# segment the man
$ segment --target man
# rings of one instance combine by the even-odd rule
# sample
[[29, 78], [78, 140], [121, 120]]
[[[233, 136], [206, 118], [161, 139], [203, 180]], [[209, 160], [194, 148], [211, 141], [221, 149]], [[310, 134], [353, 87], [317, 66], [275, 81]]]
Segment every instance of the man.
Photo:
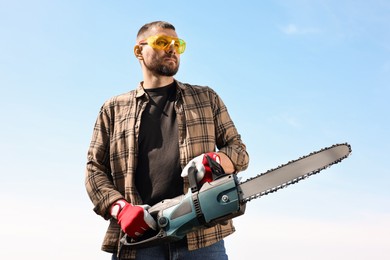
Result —
[[197, 176], [200, 182], [210, 181], [210, 167], [205, 159], [206, 154], [219, 163], [227, 174], [234, 173], [246, 169], [249, 159], [246, 149], [230, 117], [224, 104], [217, 94], [210, 88], [181, 83], [173, 78], [179, 68], [180, 56], [184, 51], [186, 46], [184, 41], [178, 38], [174, 26], [166, 22], [157, 21], [145, 25], [139, 30], [134, 49], [135, 57], [139, 60], [143, 74], [143, 80], [137, 89], [110, 99], [104, 103], [97, 118], [88, 154], [86, 177], [86, 189], [94, 205], [94, 211], [110, 222], [101, 250], [113, 253], [112, 259], [227, 259], [223, 239], [235, 231], [231, 221], [224, 224], [190, 233], [181, 241], [144, 249], [134, 249], [127, 246], [122, 246], [119, 240], [125, 234], [134, 239], [140, 238], [148, 229], [156, 229], [156, 223], [147, 211], [148, 205], [152, 205], [164, 199], [172, 198], [187, 192], [188, 184], [187, 171], [190, 166], [196, 166], [199, 171]]

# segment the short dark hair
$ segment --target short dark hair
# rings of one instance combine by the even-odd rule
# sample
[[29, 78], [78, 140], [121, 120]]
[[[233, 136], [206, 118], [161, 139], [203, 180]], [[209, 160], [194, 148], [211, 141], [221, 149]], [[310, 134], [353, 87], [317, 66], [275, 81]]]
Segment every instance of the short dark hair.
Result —
[[153, 21], [155, 22], [151, 22], [144, 25], [139, 29], [137, 36], [137, 38], [140, 37], [140, 36], [151, 28], [154, 27], [159, 27], [165, 29], [170, 29], [175, 30], [175, 27], [171, 24], [167, 22], [163, 21]]

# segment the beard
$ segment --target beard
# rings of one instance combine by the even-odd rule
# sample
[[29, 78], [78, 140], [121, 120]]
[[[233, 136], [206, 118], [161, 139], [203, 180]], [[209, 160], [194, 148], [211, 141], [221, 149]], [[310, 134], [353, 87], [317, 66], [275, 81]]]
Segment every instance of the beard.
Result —
[[154, 59], [149, 63], [151, 64], [144, 63], [145, 67], [150, 71], [160, 76], [174, 76], [178, 71], [179, 67], [179, 63], [177, 59], [176, 60], [177, 64], [173, 63], [163, 64], [164, 63], [160, 60]]

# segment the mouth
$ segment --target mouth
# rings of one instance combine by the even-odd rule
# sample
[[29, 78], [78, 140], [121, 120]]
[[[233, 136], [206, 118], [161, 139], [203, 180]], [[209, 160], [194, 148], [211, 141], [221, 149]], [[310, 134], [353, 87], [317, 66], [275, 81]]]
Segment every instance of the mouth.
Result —
[[166, 61], [168, 61], [177, 63], [177, 58], [174, 56], [172, 56], [168, 55], [170, 56], [165, 56], [163, 60]]
[[165, 60], [163, 61], [173, 62], [177, 63], [177, 59], [172, 57], [167, 57], [163, 59]]

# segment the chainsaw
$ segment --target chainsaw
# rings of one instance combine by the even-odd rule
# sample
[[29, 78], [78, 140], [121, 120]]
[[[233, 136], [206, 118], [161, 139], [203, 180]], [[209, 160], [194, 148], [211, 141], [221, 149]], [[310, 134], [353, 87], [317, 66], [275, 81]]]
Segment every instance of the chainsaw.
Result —
[[148, 247], [164, 243], [177, 241], [182, 239], [189, 233], [202, 228], [206, 228], [236, 217], [243, 215], [245, 211], [246, 203], [250, 201], [281, 189], [298, 182], [327, 168], [332, 165], [337, 163], [348, 157], [351, 152], [351, 146], [346, 143], [331, 146], [309, 154], [267, 171], [245, 181], [240, 182], [236, 174], [225, 174], [221, 166], [217, 163], [209, 158], [208, 161], [212, 169], [213, 181], [204, 183], [202, 186], [197, 181], [196, 176], [197, 172], [195, 167], [189, 169], [188, 177], [190, 186], [187, 193], [172, 199], [163, 200], [147, 210], [155, 218], [158, 228], [150, 234], [144, 234], [139, 241], [134, 240], [126, 235], [122, 237], [121, 244], [130, 246], [134, 248]]

